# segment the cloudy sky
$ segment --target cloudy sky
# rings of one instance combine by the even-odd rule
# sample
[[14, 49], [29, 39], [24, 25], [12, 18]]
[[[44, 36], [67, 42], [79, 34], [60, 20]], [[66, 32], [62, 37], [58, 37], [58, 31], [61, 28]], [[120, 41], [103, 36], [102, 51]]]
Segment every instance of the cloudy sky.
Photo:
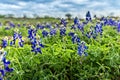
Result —
[[85, 16], [85, 14], [88, 10], [91, 11], [92, 14], [97, 14], [99, 16], [103, 15], [107, 16], [105, 15], [111, 15], [109, 14], [114, 13], [115, 17], [116, 15], [120, 15], [120, 4], [119, 0], [0, 0], [0, 14], [11, 14], [11, 13], [16, 15], [17, 16], [22, 16], [24, 14], [28, 14], [26, 15], [32, 16], [32, 14], [37, 14], [41, 16], [47, 15], [57, 17], [65, 17], [63, 16], [67, 13], [71, 13], [73, 16], [77, 16], [81, 17]]

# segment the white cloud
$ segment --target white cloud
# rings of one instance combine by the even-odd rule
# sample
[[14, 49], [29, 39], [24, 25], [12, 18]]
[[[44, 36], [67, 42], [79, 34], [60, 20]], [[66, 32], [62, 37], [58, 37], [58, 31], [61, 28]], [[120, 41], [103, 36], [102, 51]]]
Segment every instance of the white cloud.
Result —
[[19, 1], [21, 2], [16, 3], [21, 6], [26, 6], [28, 4], [25, 2]]
[[92, 2], [92, 4], [90, 4], [86, 7], [90, 8], [94, 8], [99, 6], [100, 7], [108, 6], [106, 7], [110, 6], [109, 3], [103, 2], [99, 2], [96, 1]]
[[64, 2], [71, 2], [77, 4], [85, 4], [90, 1], [88, 0], [64, 0]]
[[0, 3], [0, 9], [21, 9], [21, 6], [10, 4], [6, 4]]
[[[19, 15], [23, 14], [27, 14], [31, 16], [31, 15], [35, 13], [40, 15], [41, 16], [47, 15], [54, 16], [58, 16], [56, 17], [60, 16], [65, 17], [63, 16], [67, 13], [71, 13], [74, 16], [82, 15], [82, 17], [84, 17], [86, 12], [89, 10], [91, 11], [94, 16], [94, 14], [103, 15], [109, 15], [109, 13], [113, 12], [116, 14], [114, 15], [119, 15], [120, 11], [116, 9], [120, 6], [114, 5], [116, 6], [111, 6], [110, 2], [111, 3], [113, 2], [108, 1], [110, 0], [105, 1], [101, 0], [103, 1], [92, 0], [94, 1], [86, 0], [54, 0], [53, 2], [43, 3], [45, 4], [41, 3], [37, 3], [34, 1], [35, 2], [29, 1], [30, 2], [19, 1], [15, 4], [0, 3], [0, 13], [5, 14], [11, 13]], [[113, 3], [116, 4], [115, 3], [117, 4], [117, 2]], [[67, 2], [69, 3], [66, 3]]]

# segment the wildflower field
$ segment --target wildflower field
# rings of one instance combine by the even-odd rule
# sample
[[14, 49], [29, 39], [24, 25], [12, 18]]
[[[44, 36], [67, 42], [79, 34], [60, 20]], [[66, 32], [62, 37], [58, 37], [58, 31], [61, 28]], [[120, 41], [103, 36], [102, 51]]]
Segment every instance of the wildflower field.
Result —
[[0, 80], [120, 80], [120, 21], [116, 19], [108, 17], [102, 17], [99, 19], [96, 18], [92, 19], [89, 11], [86, 15], [86, 19], [81, 20], [77, 17], [73, 19], [69, 20], [65, 19], [10, 19], [12, 20], [6, 19], [0, 19], [0, 47], [1, 45], [0, 54]]

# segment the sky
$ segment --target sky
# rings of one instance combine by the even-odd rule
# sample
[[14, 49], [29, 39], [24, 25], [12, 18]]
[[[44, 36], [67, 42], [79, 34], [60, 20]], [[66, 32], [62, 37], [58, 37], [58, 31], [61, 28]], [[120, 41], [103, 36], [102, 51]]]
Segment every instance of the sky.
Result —
[[28, 16], [32, 16], [34, 14], [38, 14], [40, 16], [44, 16], [46, 15], [54, 17], [65, 17], [63, 16], [67, 13], [71, 13], [73, 17], [77, 16], [80, 17], [84, 17], [87, 11], [90, 11], [92, 16], [95, 14], [98, 16], [102, 16], [102, 15], [106, 16], [114, 13], [115, 16], [120, 16], [120, 4], [119, 0], [0, 0], [0, 14], [14, 14], [16, 16], [23, 16], [21, 15], [26, 14]]

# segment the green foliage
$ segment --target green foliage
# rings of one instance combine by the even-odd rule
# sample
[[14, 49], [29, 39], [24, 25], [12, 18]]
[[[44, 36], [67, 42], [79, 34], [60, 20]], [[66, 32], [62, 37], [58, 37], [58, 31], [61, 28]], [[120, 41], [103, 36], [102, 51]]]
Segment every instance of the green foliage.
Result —
[[5, 15], [1, 15], [0, 13], [0, 18], [5, 18]]
[[[88, 39], [87, 37], [83, 36], [81, 32], [77, 30], [75, 31], [74, 32], [79, 36], [81, 40], [85, 41], [88, 47], [87, 53], [88, 51], [88, 56], [79, 56], [77, 53], [77, 44], [73, 44], [71, 41], [71, 37], [67, 36], [69, 35], [63, 36], [65, 37], [60, 37], [59, 32], [55, 36], [51, 37], [43, 38], [41, 34], [41, 30], [38, 31], [38, 36], [39, 34], [42, 38], [42, 41], [45, 46], [45, 48], [42, 48], [42, 53], [44, 54], [35, 54], [31, 52], [31, 48], [29, 44], [24, 44], [26, 45], [22, 48], [9, 47], [9, 46], [5, 49], [8, 53], [7, 55], [7, 59], [11, 61], [11, 65], [10, 66], [14, 68], [14, 71], [12, 73], [8, 73], [5, 77], [11, 80], [119, 80], [120, 76], [120, 34], [116, 32], [116, 30], [112, 27], [108, 26], [104, 26], [103, 36], [102, 37], [98, 36], [97, 39]], [[11, 36], [13, 33], [14, 29], [8, 30], [8, 31], [3, 28], [1, 28], [0, 31], [0, 35], [3, 36]], [[27, 37], [27, 29], [22, 27], [23, 28], [19, 28], [19, 29], [24, 37]], [[90, 26], [89, 25], [85, 27], [85, 32], [88, 31]], [[67, 31], [67, 35], [70, 31], [70, 30], [68, 27]]]

